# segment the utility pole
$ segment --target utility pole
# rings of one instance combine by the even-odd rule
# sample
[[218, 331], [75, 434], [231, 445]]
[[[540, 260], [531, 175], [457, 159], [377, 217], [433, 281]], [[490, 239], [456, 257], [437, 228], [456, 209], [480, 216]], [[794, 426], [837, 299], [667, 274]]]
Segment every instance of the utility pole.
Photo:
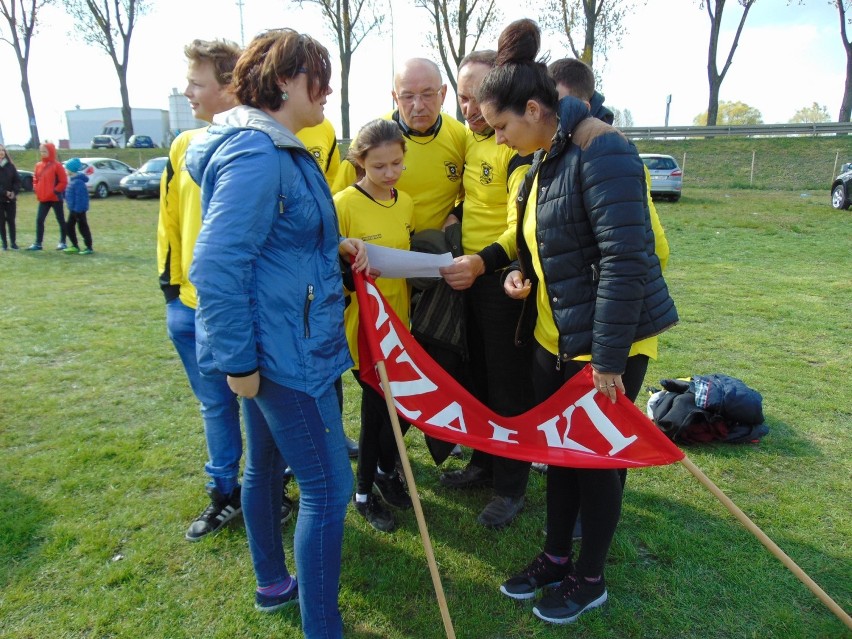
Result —
[[670, 107], [672, 96], [673, 95], [669, 94], [666, 99], [665, 125], [664, 126], [668, 128]]
[[243, 12], [244, 0], [236, 0], [236, 4], [239, 8], [240, 24], [240, 44], [243, 49], [245, 47], [244, 32]]

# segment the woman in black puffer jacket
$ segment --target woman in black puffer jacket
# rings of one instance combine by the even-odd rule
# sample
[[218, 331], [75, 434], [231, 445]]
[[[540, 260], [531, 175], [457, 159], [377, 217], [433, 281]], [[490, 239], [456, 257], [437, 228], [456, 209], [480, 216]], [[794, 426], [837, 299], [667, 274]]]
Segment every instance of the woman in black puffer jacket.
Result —
[[[544, 401], [587, 364], [573, 358], [590, 355], [595, 388], [614, 403], [619, 392], [634, 400], [639, 392], [648, 363], [647, 355], [631, 355], [631, 345], [675, 325], [678, 318], [655, 253], [643, 166], [635, 148], [618, 130], [591, 116], [588, 103], [569, 96], [558, 102], [556, 87], [544, 64], [535, 60], [541, 42], [538, 27], [531, 20], [519, 20], [506, 28], [499, 38], [497, 65], [486, 77], [477, 96], [484, 117], [495, 130], [498, 141], [524, 154], [537, 152], [520, 197], [517, 235], [518, 263], [509, 269], [504, 288], [509, 297], [526, 300], [516, 339], [536, 339], [533, 378], [535, 401]], [[620, 514], [623, 489], [616, 469], [581, 469], [550, 466], [547, 475], [547, 536], [544, 549], [524, 570], [504, 582], [500, 592], [514, 599], [532, 599], [543, 586], [560, 584], [535, 604], [533, 614], [551, 623], [570, 623], [585, 611], [603, 604], [607, 598], [603, 569]], [[582, 542], [576, 564], [572, 562], [572, 529], [579, 514], [583, 520]]]
[[[13, 249], [18, 249], [16, 242], [16, 202], [17, 194], [20, 189], [20, 178], [16, 168], [8, 154], [4, 145], [0, 144], [0, 236], [2, 236], [2, 250]], [[7, 237], [7, 226], [8, 228], [8, 240]]]

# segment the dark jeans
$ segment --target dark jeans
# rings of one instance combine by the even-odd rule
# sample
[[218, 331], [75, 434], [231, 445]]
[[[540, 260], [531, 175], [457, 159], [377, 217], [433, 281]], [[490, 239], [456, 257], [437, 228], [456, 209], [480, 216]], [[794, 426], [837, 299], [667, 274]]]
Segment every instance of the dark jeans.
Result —
[[396, 457], [396, 443], [388, 410], [384, 397], [377, 393], [372, 387], [361, 381], [358, 371], [353, 369], [352, 373], [362, 390], [361, 399], [361, 425], [359, 442], [358, 461], [356, 474], [357, 484], [357, 492], [361, 494], [369, 494], [372, 490], [375, 478], [377, 465], [385, 473], [394, 472]]
[[62, 201], [53, 201], [51, 202], [39, 202], [36, 224], [36, 238], [35, 243], [39, 245], [43, 244], [44, 232], [44, 224], [50, 210], [53, 209], [58, 224], [60, 228], [60, 243], [66, 243], [66, 226], [64, 214], [64, 207]]
[[77, 234], [76, 236], [75, 225], [79, 228], [80, 232], [83, 237], [86, 248], [92, 250], [92, 238], [89, 226], [87, 220], [87, 212], [75, 212], [71, 211], [66, 224], [66, 229], [67, 235], [70, 240], [72, 245], [79, 248]]
[[[9, 201], [0, 200], [0, 234], [2, 234], [2, 244], [5, 248], [8, 245], [13, 247], [16, 243], [16, 200], [7, 200]], [[7, 225], [8, 227], [8, 243], [7, 240]]]
[[[544, 551], [556, 556], [570, 556], [572, 552], [572, 533], [578, 513], [582, 520], [582, 539], [576, 569], [580, 576], [596, 577], [602, 574], [609, 549], [620, 515], [623, 491], [619, 471], [615, 469], [581, 469], [560, 467], [549, 465], [547, 475], [547, 534]], [[587, 362], [562, 362], [560, 371], [556, 369], [556, 356], [537, 344], [532, 368], [535, 400], [540, 403], [552, 395], [570, 378], [585, 367]], [[648, 365], [647, 355], [629, 357], [622, 378], [628, 398], [634, 401], [640, 391]]]
[[[532, 345], [520, 348], [515, 346], [515, 332], [523, 303], [505, 295], [499, 272], [478, 277], [467, 293], [467, 321], [468, 325], [469, 371], [472, 393], [493, 411], [502, 416], [515, 416], [523, 413], [534, 406], [531, 377]], [[472, 455], [471, 464], [492, 470], [494, 492], [499, 496], [517, 497], [525, 495], [531, 463], [497, 456], [477, 450]]]

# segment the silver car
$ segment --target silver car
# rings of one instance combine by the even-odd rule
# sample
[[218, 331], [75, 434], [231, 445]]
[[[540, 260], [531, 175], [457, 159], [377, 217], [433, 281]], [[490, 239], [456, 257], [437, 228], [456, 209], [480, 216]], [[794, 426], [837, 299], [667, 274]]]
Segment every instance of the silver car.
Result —
[[668, 198], [675, 202], [681, 198], [683, 174], [676, 161], [672, 156], [656, 154], [640, 154], [641, 159], [648, 169], [651, 176], [651, 193], [654, 198]]
[[108, 158], [79, 158], [83, 165], [81, 172], [88, 176], [87, 188], [90, 194], [98, 198], [105, 198], [111, 193], [118, 193], [120, 189], [120, 180], [133, 172], [134, 168], [120, 161]]

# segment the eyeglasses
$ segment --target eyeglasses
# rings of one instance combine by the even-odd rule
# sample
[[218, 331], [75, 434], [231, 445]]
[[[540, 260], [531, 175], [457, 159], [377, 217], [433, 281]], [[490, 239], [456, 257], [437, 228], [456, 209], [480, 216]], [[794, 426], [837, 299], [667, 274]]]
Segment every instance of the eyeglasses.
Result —
[[431, 89], [426, 90], [426, 91], [419, 93], [404, 92], [397, 95], [397, 101], [406, 104], [412, 104], [419, 98], [421, 102], [430, 102], [436, 99], [440, 94], [440, 89], [435, 90]]

